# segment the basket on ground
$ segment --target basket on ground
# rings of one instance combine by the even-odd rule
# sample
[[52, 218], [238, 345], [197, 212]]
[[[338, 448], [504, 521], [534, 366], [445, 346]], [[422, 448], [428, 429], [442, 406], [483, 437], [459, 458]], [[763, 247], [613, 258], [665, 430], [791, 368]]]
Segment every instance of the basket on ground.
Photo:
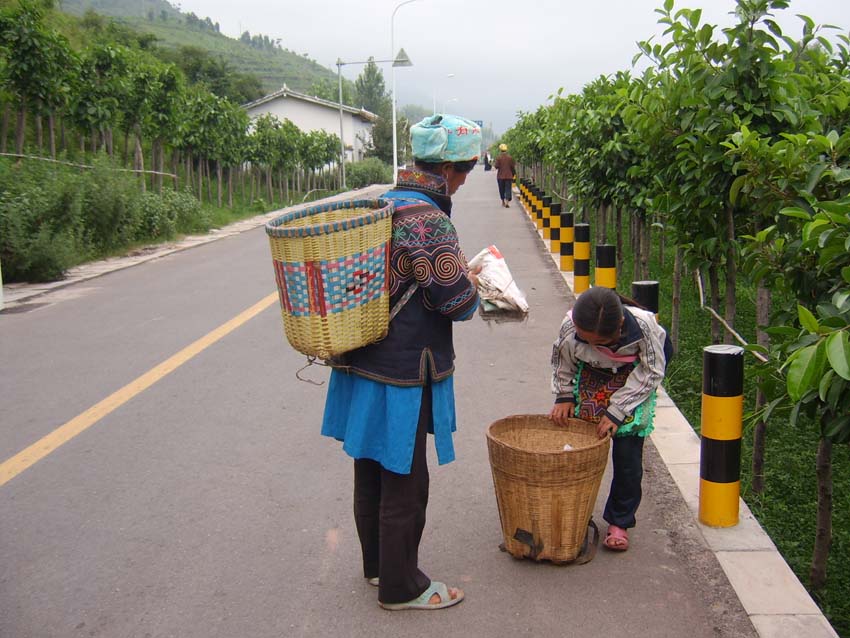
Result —
[[[560, 427], [543, 415], [516, 415], [499, 420], [490, 425], [487, 432], [488, 449], [504, 540], [505, 549], [514, 557], [565, 563], [574, 561], [580, 554], [607, 461], [610, 438], [599, 439], [594, 424], [578, 419], [570, 419], [567, 427]], [[567, 443], [572, 449], [563, 450]]]
[[394, 204], [386, 199], [342, 201], [300, 209], [277, 218], [265, 225], [269, 238], [285, 333], [291, 345], [305, 355], [326, 359], [382, 339], [387, 334], [389, 311], [389, 279], [388, 266]]

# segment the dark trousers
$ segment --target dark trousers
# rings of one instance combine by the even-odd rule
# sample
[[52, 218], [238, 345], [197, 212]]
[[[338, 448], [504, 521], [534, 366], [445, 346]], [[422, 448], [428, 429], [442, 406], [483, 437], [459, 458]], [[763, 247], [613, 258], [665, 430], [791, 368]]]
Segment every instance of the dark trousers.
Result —
[[386, 470], [378, 462], [368, 459], [357, 459], [354, 463], [354, 515], [362, 550], [364, 577], [369, 578], [379, 576], [379, 601], [385, 603], [397, 603], [409, 601], [421, 595], [430, 585], [430, 580], [418, 567], [418, 550], [425, 523], [429, 489], [429, 477], [426, 454], [426, 438], [431, 415], [431, 386], [424, 386], [410, 474], [403, 475]]
[[513, 179], [497, 179], [500, 195], [500, 199], [507, 201], [511, 201], [512, 197], [512, 187]]
[[642, 466], [642, 457], [644, 441], [644, 437], [636, 436], [614, 437], [612, 450], [613, 476], [609, 495], [602, 518], [609, 523], [625, 529], [634, 527], [636, 523], [635, 514], [641, 501], [642, 493], [641, 484], [643, 471]]

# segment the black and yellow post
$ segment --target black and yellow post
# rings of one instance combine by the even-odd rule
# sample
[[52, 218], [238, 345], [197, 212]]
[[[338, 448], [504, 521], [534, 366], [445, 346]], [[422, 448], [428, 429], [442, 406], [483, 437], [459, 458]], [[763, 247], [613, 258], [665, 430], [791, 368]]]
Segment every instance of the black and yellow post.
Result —
[[550, 252], [554, 254], [560, 254], [560, 232], [561, 212], [562, 208], [560, 203], [552, 203], [550, 209], [550, 225], [549, 230], [550, 248]]
[[539, 190], [536, 186], [532, 186], [530, 190], [530, 196], [529, 200], [530, 206], [528, 212], [530, 217], [534, 219], [536, 215], [536, 210], [538, 205], [539, 197]]
[[544, 241], [551, 239], [551, 216], [552, 198], [550, 195], [546, 200], [543, 205], [542, 224], [542, 228]]
[[535, 194], [534, 206], [533, 213], [533, 219], [536, 227], [540, 228], [540, 221], [542, 214], [542, 202], [544, 195], [544, 191], [538, 188]]
[[714, 527], [729, 527], [737, 525], [739, 519], [740, 465], [743, 409], [743, 361], [744, 351], [741, 347], [721, 344], [705, 347], [703, 351], [703, 387], [702, 392], [699, 519], [701, 523]]
[[631, 288], [632, 298], [642, 306], [657, 315], [659, 311], [659, 290], [660, 286], [658, 281], [645, 280], [643, 281], [634, 281]]
[[574, 280], [573, 291], [576, 296], [590, 288], [590, 228], [589, 224], [583, 223], [574, 224], [575, 239], [574, 244], [575, 249], [574, 270]]
[[616, 263], [616, 246], [609, 244], [598, 244], [596, 247], [596, 266], [594, 274], [595, 285], [597, 286], [616, 289], [616, 280], [617, 276]]
[[561, 212], [560, 232], [561, 236], [560, 243], [560, 270], [564, 272], [572, 272], [574, 268], [574, 216], [572, 212]]
[[549, 208], [551, 205], [551, 196], [546, 196], [544, 195], [541, 199], [537, 221], [537, 227], [540, 231], [544, 229], [544, 221], [549, 212]]

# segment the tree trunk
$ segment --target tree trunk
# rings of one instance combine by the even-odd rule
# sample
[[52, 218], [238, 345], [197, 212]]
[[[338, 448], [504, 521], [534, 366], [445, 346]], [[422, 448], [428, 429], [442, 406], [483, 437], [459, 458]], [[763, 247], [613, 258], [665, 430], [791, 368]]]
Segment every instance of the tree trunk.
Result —
[[220, 209], [222, 206], [222, 184], [223, 176], [221, 162], [216, 160], [217, 186], [217, 204]]
[[5, 104], [3, 109], [2, 122], [0, 125], [0, 153], [7, 153], [7, 138], [9, 125], [9, 121], [11, 116], [11, 104]]
[[147, 187], [146, 178], [144, 172], [144, 158], [140, 134], [138, 131], [135, 137], [134, 170], [136, 170], [141, 186], [142, 192], [145, 192]]
[[208, 196], [207, 201], [211, 202], [213, 201], [212, 188], [212, 175], [210, 163], [210, 159], [204, 159], [204, 169], [206, 173], [207, 183], [207, 194]]
[[165, 146], [162, 139], [157, 139], [158, 151], [158, 163], [156, 168], [157, 172], [156, 177], [157, 187], [157, 191], [160, 195], [163, 189], [164, 179], [163, 174], [165, 166]]
[[[710, 295], [708, 300], [709, 306], [716, 311], [720, 304], [719, 276], [717, 263], [712, 263], [709, 267], [709, 277]], [[712, 344], [720, 344], [723, 338], [723, 332], [719, 322], [712, 314], [711, 321], [711, 332]]]
[[60, 138], [60, 152], [64, 153], [67, 149], [66, 138], [66, 133], [65, 120], [60, 116], [58, 119], [59, 124]]
[[179, 174], [178, 170], [179, 164], [179, 154], [177, 150], [172, 150], [171, 171], [173, 175], [172, 180], [172, 185], [174, 190], [177, 191], [179, 190]]
[[43, 150], [44, 144], [43, 134], [42, 116], [36, 113], [35, 118], [36, 141], [40, 154]]
[[203, 160], [200, 158], [198, 158], [197, 166], [198, 182], [198, 188], [197, 195], [199, 202], [203, 203]]
[[272, 173], [272, 168], [268, 167], [266, 170], [266, 179], [267, 193], [270, 205], [273, 201], [273, 196]]
[[232, 209], [233, 207], [233, 167], [228, 167], [227, 172], [227, 189], [228, 207]]
[[646, 280], [650, 279], [651, 238], [651, 225], [647, 217], [644, 213], [641, 218], [641, 231], [642, 235], [641, 258], [641, 280]]
[[128, 161], [129, 153], [129, 148], [130, 126], [124, 129], [123, 145], [122, 156], [122, 166], [126, 166]]
[[[727, 206], [726, 212], [727, 216], [727, 235], [728, 247], [726, 253], [725, 278], [725, 309], [724, 318], [731, 327], [735, 328], [736, 300], [736, 277], [737, 273], [736, 258], [736, 253], [734, 241], [735, 237], [735, 229], [733, 211], [732, 206]], [[734, 339], [731, 333], [727, 330], [724, 337], [724, 343], [729, 344], [734, 343]]]
[[666, 232], [661, 228], [659, 236], [659, 265], [663, 273], [665, 264], [665, 254], [666, 236]]
[[617, 206], [615, 214], [616, 253], [617, 263], [617, 273], [623, 273], [624, 265], [623, 243], [622, 232], [622, 206]]
[[679, 352], [678, 341], [680, 317], [680, 309], [683, 263], [682, 265], [683, 249], [678, 246], [675, 253], [672, 288], [670, 336], [674, 352]]
[[813, 590], [821, 590], [826, 584], [827, 576], [826, 572], [832, 537], [832, 503], [833, 489], [831, 468], [832, 462], [832, 442], [822, 437], [819, 441], [816, 464], [816, 470], [818, 486], [817, 522], [814, 547], [810, 573], [810, 584]]
[[[752, 464], [752, 477], [751, 488], [754, 494], [762, 494], [765, 486], [764, 477], [765, 446], [766, 442], [767, 426], [765, 420], [759, 420], [754, 424], [753, 439]], [[758, 345], [769, 348], [769, 335], [762, 329], [769, 324], [771, 305], [771, 295], [770, 290], [760, 283], [757, 288], [756, 307], [756, 332]], [[761, 390], [757, 390], [755, 409], [757, 413], [766, 404], [766, 398]]]
[[[17, 116], [16, 137], [16, 154], [22, 155], [24, 150], [25, 133], [26, 123], [26, 106], [25, 101], [22, 100], [22, 104]], [[20, 163], [20, 159], [17, 161]]]
[[54, 159], [56, 158], [56, 147], [55, 124], [55, 119], [52, 109], [48, 115], [48, 133], [49, 147], [50, 157]]

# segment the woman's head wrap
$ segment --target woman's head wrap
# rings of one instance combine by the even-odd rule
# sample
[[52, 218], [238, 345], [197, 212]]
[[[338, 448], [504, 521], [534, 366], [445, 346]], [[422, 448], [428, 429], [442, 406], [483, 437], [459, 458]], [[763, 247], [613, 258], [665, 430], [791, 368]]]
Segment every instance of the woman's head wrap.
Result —
[[410, 128], [410, 137], [413, 155], [416, 160], [432, 163], [447, 162], [457, 162], [477, 160], [480, 154], [482, 136], [479, 125], [462, 117], [445, 114], [436, 114], [425, 118]]

